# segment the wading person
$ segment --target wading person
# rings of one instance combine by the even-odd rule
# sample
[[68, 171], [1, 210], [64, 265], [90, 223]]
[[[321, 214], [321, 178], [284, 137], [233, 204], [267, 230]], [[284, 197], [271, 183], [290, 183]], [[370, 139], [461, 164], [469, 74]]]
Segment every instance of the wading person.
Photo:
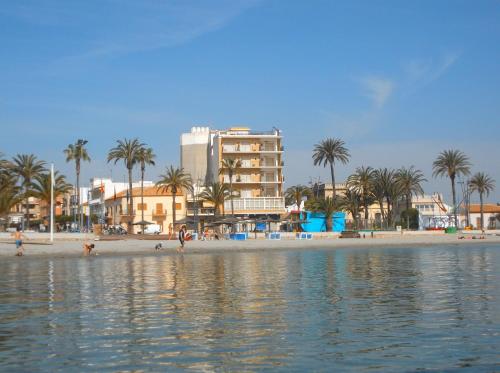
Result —
[[90, 244], [89, 242], [85, 242], [83, 245], [83, 254], [84, 256], [88, 256], [91, 255], [91, 251], [93, 250], [95, 246], [94, 244]]
[[28, 238], [21, 232], [19, 226], [16, 230], [16, 232], [12, 233], [11, 236], [14, 237], [17, 251], [16, 256], [23, 256], [24, 254], [23, 238], [26, 239]]
[[184, 246], [186, 238], [186, 227], [187, 226], [183, 225], [180, 230], [179, 233], [179, 237], [180, 245], [177, 250], [178, 253], [183, 253], [184, 251]]

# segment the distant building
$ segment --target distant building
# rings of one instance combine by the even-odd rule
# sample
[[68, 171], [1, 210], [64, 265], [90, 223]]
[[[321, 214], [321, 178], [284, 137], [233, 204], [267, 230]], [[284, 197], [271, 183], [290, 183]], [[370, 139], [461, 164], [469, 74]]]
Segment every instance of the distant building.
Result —
[[443, 198], [441, 194], [436, 193], [431, 195], [417, 196], [412, 196], [412, 207], [418, 211], [419, 215], [419, 229], [436, 228], [446, 228], [451, 225], [454, 225], [453, 220], [453, 210], [451, 206], [443, 202]]
[[[141, 187], [134, 187], [131, 193], [127, 190], [122, 190], [116, 194], [112, 194], [105, 199], [104, 207], [105, 211], [104, 215], [105, 219], [105, 224], [112, 225], [122, 225], [125, 229], [129, 220], [133, 223], [141, 222], [143, 213], [144, 213], [144, 220], [151, 223], [159, 225], [162, 232], [167, 233], [172, 226], [173, 218], [173, 194], [169, 191], [167, 192], [160, 190], [155, 186], [150, 185], [144, 187], [144, 193], [143, 202], [141, 202]], [[176, 193], [176, 203], [175, 207], [176, 213], [176, 221], [185, 218], [186, 205], [185, 196], [182, 192]], [[133, 196], [133, 210], [129, 212], [129, 196]], [[143, 228], [139, 225], [134, 225], [133, 233], [137, 233]]]
[[209, 150], [209, 146], [211, 138], [211, 132], [209, 127], [192, 127], [191, 132], [182, 134], [181, 137], [180, 155], [181, 165], [185, 172], [189, 174], [194, 183], [204, 185], [207, 181], [208, 158]]
[[[241, 165], [233, 177], [233, 189], [237, 197], [233, 198], [234, 213], [241, 216], [280, 214], [285, 213], [285, 203], [283, 195], [283, 155], [282, 135], [280, 130], [276, 129], [269, 131], [253, 131], [246, 127], [234, 127], [227, 130], [210, 130], [205, 127], [194, 127], [190, 133], [182, 134], [181, 139], [181, 166], [189, 174], [198, 188], [205, 183], [219, 182], [229, 184], [229, 175], [221, 170], [223, 161], [229, 159], [239, 160]], [[226, 213], [231, 212], [231, 201], [227, 200], [223, 206]], [[193, 212], [193, 197], [188, 199], [189, 216]]]
[[[483, 204], [484, 224], [484, 229], [495, 229], [500, 228], [500, 204]], [[469, 209], [470, 223], [474, 228], [479, 229], [481, 228], [480, 211], [480, 204], [470, 204]], [[461, 220], [465, 223], [466, 220], [464, 216], [461, 216]]]
[[[88, 206], [90, 210], [90, 215], [97, 215], [103, 224], [106, 210], [105, 212], [105, 201], [117, 194], [129, 189], [129, 184], [125, 182], [114, 182], [108, 178], [92, 178], [90, 181]], [[149, 187], [154, 185], [152, 181], [144, 181], [144, 188]], [[132, 188], [136, 188], [141, 186], [141, 182], [132, 182]]]

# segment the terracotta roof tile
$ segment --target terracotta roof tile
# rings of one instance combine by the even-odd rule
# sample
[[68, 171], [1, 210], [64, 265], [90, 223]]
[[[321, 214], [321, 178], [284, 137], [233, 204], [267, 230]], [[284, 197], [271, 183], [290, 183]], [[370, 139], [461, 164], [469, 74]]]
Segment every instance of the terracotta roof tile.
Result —
[[[165, 196], [171, 196], [173, 195], [170, 190], [167, 192], [155, 186], [150, 186], [148, 187], [144, 187], [144, 197]], [[140, 197], [141, 195], [141, 187], [137, 187], [132, 189], [132, 195], [135, 199], [135, 197]], [[127, 194], [127, 190], [124, 190], [116, 194], [116, 198], [126, 198]], [[175, 196], [182, 196], [183, 194], [182, 192], [178, 192]], [[111, 196], [110, 198], [107, 198], [107, 200], [111, 200], [115, 198], [115, 196]]]

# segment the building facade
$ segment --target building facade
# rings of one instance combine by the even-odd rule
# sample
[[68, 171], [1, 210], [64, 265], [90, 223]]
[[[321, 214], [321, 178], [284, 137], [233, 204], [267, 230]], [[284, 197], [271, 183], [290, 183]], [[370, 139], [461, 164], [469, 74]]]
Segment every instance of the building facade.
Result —
[[[161, 232], [168, 233], [168, 231], [173, 229], [173, 196], [170, 191], [166, 192], [154, 186], [144, 187], [143, 202], [141, 200], [141, 187], [134, 187], [131, 194], [127, 190], [123, 190], [107, 198], [104, 205], [105, 211], [105, 224], [116, 226], [121, 224], [125, 229], [129, 220], [134, 224], [139, 223], [143, 219], [148, 222], [159, 225]], [[176, 212], [176, 221], [185, 218], [186, 204], [185, 193], [180, 192], [176, 194], [175, 208]], [[133, 195], [133, 210], [129, 212], [129, 197]], [[133, 225], [133, 232], [137, 233], [143, 228], [139, 225]]]
[[[205, 127], [194, 127], [190, 133], [181, 135], [181, 167], [190, 174], [196, 187], [217, 181], [228, 184], [230, 183], [228, 172], [223, 169], [223, 162], [230, 159], [239, 161], [240, 165], [232, 177], [233, 190], [235, 197], [232, 201], [235, 215], [243, 216], [279, 214], [285, 213], [283, 165], [283, 148], [281, 131], [275, 128], [270, 131], [253, 131], [246, 127], [233, 127], [227, 130], [211, 130]], [[227, 212], [231, 212], [231, 200], [226, 200], [223, 208]]]

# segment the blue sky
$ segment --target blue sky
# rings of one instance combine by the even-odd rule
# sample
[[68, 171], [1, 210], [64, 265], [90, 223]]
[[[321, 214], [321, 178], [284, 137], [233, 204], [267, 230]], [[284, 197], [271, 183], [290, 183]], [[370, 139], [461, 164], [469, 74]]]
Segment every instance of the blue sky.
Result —
[[122, 180], [125, 170], [105, 163], [106, 154], [118, 138], [137, 137], [154, 148], [158, 156], [158, 167], [147, 171], [153, 181], [167, 164], [179, 164], [179, 134], [194, 125], [208, 125], [218, 129], [241, 123], [256, 129], [282, 128], [285, 138], [286, 185], [306, 183], [312, 178], [329, 179], [328, 170], [312, 166], [311, 151], [315, 143], [329, 135], [344, 139], [352, 154], [350, 165], [338, 167], [338, 180], [345, 178], [358, 166], [395, 167], [415, 165], [427, 174], [426, 192], [442, 191], [449, 196], [449, 181], [432, 179], [431, 163], [442, 149], [459, 148], [470, 156], [474, 170], [487, 172], [499, 182], [498, 190], [490, 196], [489, 201], [500, 201], [500, 171], [497, 146], [500, 135], [500, 1], [355, 1], [227, 0], [203, 1], [117, 0], [81, 1], [18, 0], [1, 2], [0, 13], [0, 150], [8, 155], [33, 152], [43, 159], [53, 162], [73, 180], [73, 166], [64, 163], [62, 149], [78, 138], [88, 138], [93, 164], [84, 166], [83, 177], [110, 176]]

